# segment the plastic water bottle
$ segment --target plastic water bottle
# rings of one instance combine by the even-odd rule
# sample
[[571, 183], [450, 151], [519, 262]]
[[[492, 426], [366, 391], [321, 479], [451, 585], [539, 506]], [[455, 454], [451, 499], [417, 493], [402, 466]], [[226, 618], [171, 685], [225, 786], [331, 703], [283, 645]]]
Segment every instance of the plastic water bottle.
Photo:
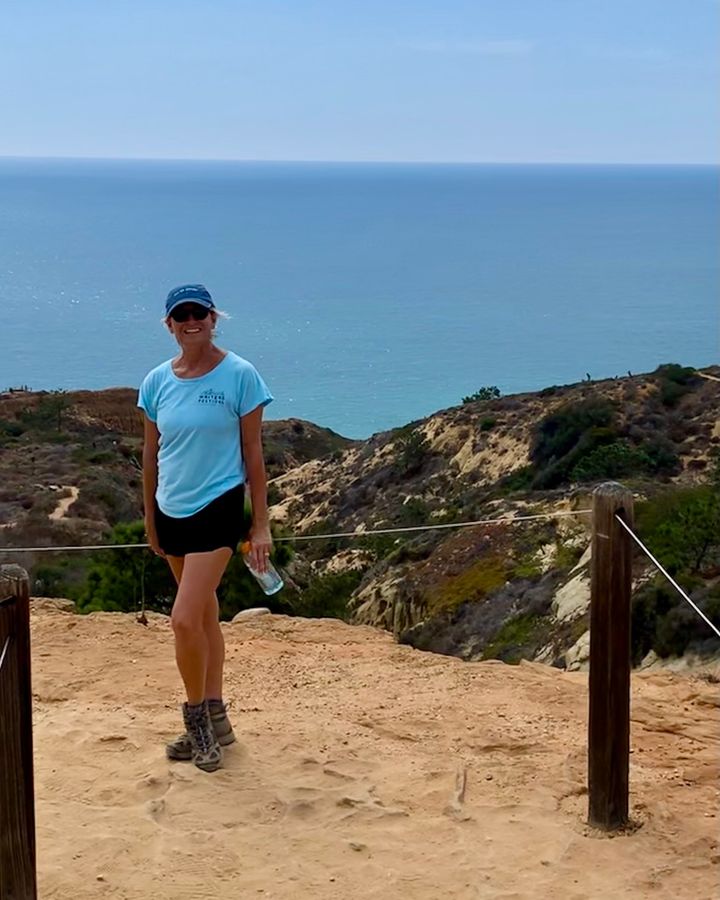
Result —
[[263, 592], [267, 595], [271, 595], [276, 593], [283, 588], [284, 584], [283, 579], [269, 560], [266, 561], [266, 572], [261, 572], [254, 568], [252, 564], [250, 555], [251, 545], [250, 541], [245, 541], [240, 546], [240, 550], [245, 564], [257, 581]]

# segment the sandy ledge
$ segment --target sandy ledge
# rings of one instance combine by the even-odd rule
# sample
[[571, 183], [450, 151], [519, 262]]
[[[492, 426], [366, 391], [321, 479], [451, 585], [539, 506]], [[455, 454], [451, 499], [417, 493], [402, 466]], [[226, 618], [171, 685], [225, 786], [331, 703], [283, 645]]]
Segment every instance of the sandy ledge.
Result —
[[[82, 618], [40, 602], [33, 608], [36, 784], [40, 900], [257, 898], [331, 900], [415, 900], [519, 898], [711, 898], [719, 888], [720, 688], [699, 677], [662, 672], [636, 674], [633, 679], [631, 802], [637, 831], [610, 839], [593, 834], [583, 823], [587, 800], [584, 794], [587, 676], [533, 664], [467, 663], [398, 646], [383, 632], [330, 620], [298, 620], [267, 616], [224, 627], [228, 650], [227, 696], [240, 741], [226, 753], [226, 769], [213, 775], [164, 759], [162, 741], [178, 732], [180, 691], [168, 619], [154, 614], [145, 628], [128, 615], [99, 613]], [[463, 772], [468, 778], [464, 797], [457, 796]]]

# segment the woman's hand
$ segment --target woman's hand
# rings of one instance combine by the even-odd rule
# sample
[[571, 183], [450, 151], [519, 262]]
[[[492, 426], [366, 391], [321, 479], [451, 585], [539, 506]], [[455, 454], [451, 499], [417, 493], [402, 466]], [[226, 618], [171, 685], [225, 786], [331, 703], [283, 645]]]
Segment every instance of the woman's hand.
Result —
[[249, 554], [249, 560], [253, 568], [260, 572], [265, 572], [273, 544], [269, 526], [253, 525], [250, 529], [248, 538], [250, 542], [251, 548]]
[[145, 531], [151, 551], [164, 559], [166, 555], [160, 546], [154, 523], [149, 521], [146, 517], [145, 524]]

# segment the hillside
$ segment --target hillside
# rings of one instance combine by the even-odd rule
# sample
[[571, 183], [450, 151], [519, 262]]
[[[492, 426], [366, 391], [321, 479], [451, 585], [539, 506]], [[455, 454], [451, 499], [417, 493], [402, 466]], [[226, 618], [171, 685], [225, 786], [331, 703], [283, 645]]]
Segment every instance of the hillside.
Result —
[[[535, 659], [573, 668], [587, 664], [590, 518], [586, 516], [560, 518], [555, 514], [590, 508], [593, 485], [608, 478], [620, 478], [632, 488], [639, 503], [639, 521], [648, 534], [661, 533], [663, 515], [673, 522], [674, 538], [660, 543], [663, 553], [692, 540], [689, 522], [701, 508], [707, 512], [703, 541], [709, 541], [702, 567], [688, 572], [687, 586], [720, 622], [720, 496], [705, 497], [703, 486], [718, 468], [714, 458], [720, 444], [720, 387], [717, 368], [698, 373], [670, 365], [650, 374], [545, 389], [541, 392], [466, 402], [395, 431], [379, 434], [333, 461], [311, 461], [275, 479], [274, 490], [281, 500], [271, 512], [293, 530], [309, 533], [358, 531], [358, 539], [322, 542], [318, 550], [308, 547], [314, 573], [356, 572], [348, 602], [353, 622], [385, 626], [399, 639], [420, 648], [475, 659]], [[634, 625], [636, 663], [652, 650], [667, 656], [691, 650], [699, 654], [720, 652], [720, 643], [688, 612], [674, 608], [680, 598], [667, 596], [655, 582], [645, 560], [638, 557], [635, 575], [638, 592]], [[364, 530], [547, 513], [541, 522], [362, 538]]]
[[[671, 402], [664, 395], [664, 379], [649, 374], [543, 389], [538, 392], [464, 403], [392, 431], [379, 433], [330, 462], [313, 460], [275, 479], [275, 490], [283, 496], [273, 513], [303, 531], [328, 520], [346, 529], [361, 526], [368, 528], [403, 523], [408, 517], [402, 508], [412, 504], [415, 517], [422, 511], [437, 519], [452, 513], [474, 514], [502, 480], [527, 467], [537, 425], [565, 406], [607, 403], [616, 408], [615, 434], [638, 444], [657, 441], [674, 461], [659, 475], [680, 483], [698, 481], [708, 466], [710, 450], [720, 444], [720, 382], [696, 376], [681, 396]], [[529, 479], [520, 480], [516, 487], [535, 488]], [[720, 379], [720, 366], [703, 371]], [[536, 491], [554, 487], [553, 482], [536, 485]]]
[[642, 673], [633, 677], [630, 786], [633, 829], [610, 840], [585, 826], [587, 676], [533, 664], [465, 663], [399, 646], [379, 630], [339, 622], [268, 616], [223, 626], [228, 652], [226, 694], [239, 738], [221, 771], [209, 776], [184, 763], [167, 764], [161, 742], [177, 733], [181, 695], [168, 619], [152, 613], [145, 628], [130, 615], [103, 613], [80, 616], [58, 610], [50, 600], [32, 604], [32, 629], [39, 890], [42, 900], [197, 900], [204, 897], [334, 900], [485, 900], [544, 897], [691, 900], [713, 896], [718, 873], [718, 732], [717, 669], [706, 677]]
[[[281, 536], [350, 532], [357, 536], [281, 544], [288, 585], [272, 609], [309, 615], [338, 615], [358, 624], [380, 625], [411, 646], [468, 659], [538, 660], [573, 669], [586, 665], [589, 586], [590, 495], [596, 483], [613, 477], [629, 485], [637, 497], [639, 529], [711, 617], [720, 618], [720, 368], [697, 371], [669, 364], [650, 374], [546, 388], [540, 392], [503, 397], [486, 387], [459, 405], [363, 441], [352, 441], [301, 420], [269, 421], [264, 428], [272, 519]], [[90, 543], [106, 540], [112, 526], [141, 517], [140, 424], [133, 390], [119, 389], [99, 392], [0, 395], [0, 545]], [[701, 658], [720, 653], [720, 646], [697, 617], [655, 579], [643, 558], [636, 559], [633, 633], [635, 662], [649, 665], [659, 657]], [[37, 592], [76, 596], [86, 580], [87, 557], [24, 556]], [[132, 609], [147, 586], [150, 606], [165, 611], [171, 588], [140, 568], [135, 583], [109, 608]], [[534, 522], [380, 535], [363, 534], [374, 529], [402, 528], [539, 514], [548, 517]], [[226, 615], [258, 601], [236, 584], [230, 586]], [[96, 608], [103, 600], [85, 597], [86, 608]], [[140, 539], [137, 532], [125, 532], [121, 541]]]
[[[100, 391], [51, 392], [11, 391], [0, 396], [0, 545], [24, 543], [50, 544], [97, 543], [115, 523], [142, 518], [141, 454], [142, 450], [142, 415], [136, 407], [137, 391], [125, 387]], [[329, 430], [299, 419], [266, 421], [263, 433], [269, 477], [273, 477], [317, 457], [353, 447], [356, 443]], [[62, 516], [48, 519], [63, 498], [74, 498]]]

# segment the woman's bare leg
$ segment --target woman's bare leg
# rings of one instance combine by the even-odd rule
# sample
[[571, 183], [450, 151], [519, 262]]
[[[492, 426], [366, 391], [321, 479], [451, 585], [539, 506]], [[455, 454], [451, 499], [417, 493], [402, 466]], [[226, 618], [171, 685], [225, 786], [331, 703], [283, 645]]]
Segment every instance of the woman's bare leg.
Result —
[[[206, 676], [206, 699], [222, 699], [224, 662], [225, 658], [225, 644], [219, 622], [219, 605], [216, 592], [213, 592], [214, 602], [207, 607], [203, 623], [208, 645], [208, 658]], [[166, 556], [167, 560], [178, 585], [180, 584], [183, 570], [184, 557]]]
[[214, 660], [213, 673], [214, 683], [208, 684], [211, 643], [216, 654], [218, 652], [217, 635], [207, 638], [206, 623], [212, 615], [217, 622], [217, 602], [215, 591], [232, 554], [230, 548], [222, 548], [210, 552], [189, 554], [184, 557], [177, 593], [171, 616], [171, 622], [175, 637], [176, 661], [186, 689], [188, 704], [195, 705], [202, 703], [208, 695], [208, 686], [217, 687], [217, 662]]
[[206, 608], [203, 624], [208, 647], [208, 654], [206, 676], [206, 698], [210, 700], [220, 700], [223, 696], [223, 673], [225, 657], [225, 644], [219, 621], [219, 605], [216, 593], [213, 593], [213, 600]]
[[170, 567], [176, 582], [179, 585], [182, 575], [184, 561], [184, 557], [166, 555], [166, 559]]

